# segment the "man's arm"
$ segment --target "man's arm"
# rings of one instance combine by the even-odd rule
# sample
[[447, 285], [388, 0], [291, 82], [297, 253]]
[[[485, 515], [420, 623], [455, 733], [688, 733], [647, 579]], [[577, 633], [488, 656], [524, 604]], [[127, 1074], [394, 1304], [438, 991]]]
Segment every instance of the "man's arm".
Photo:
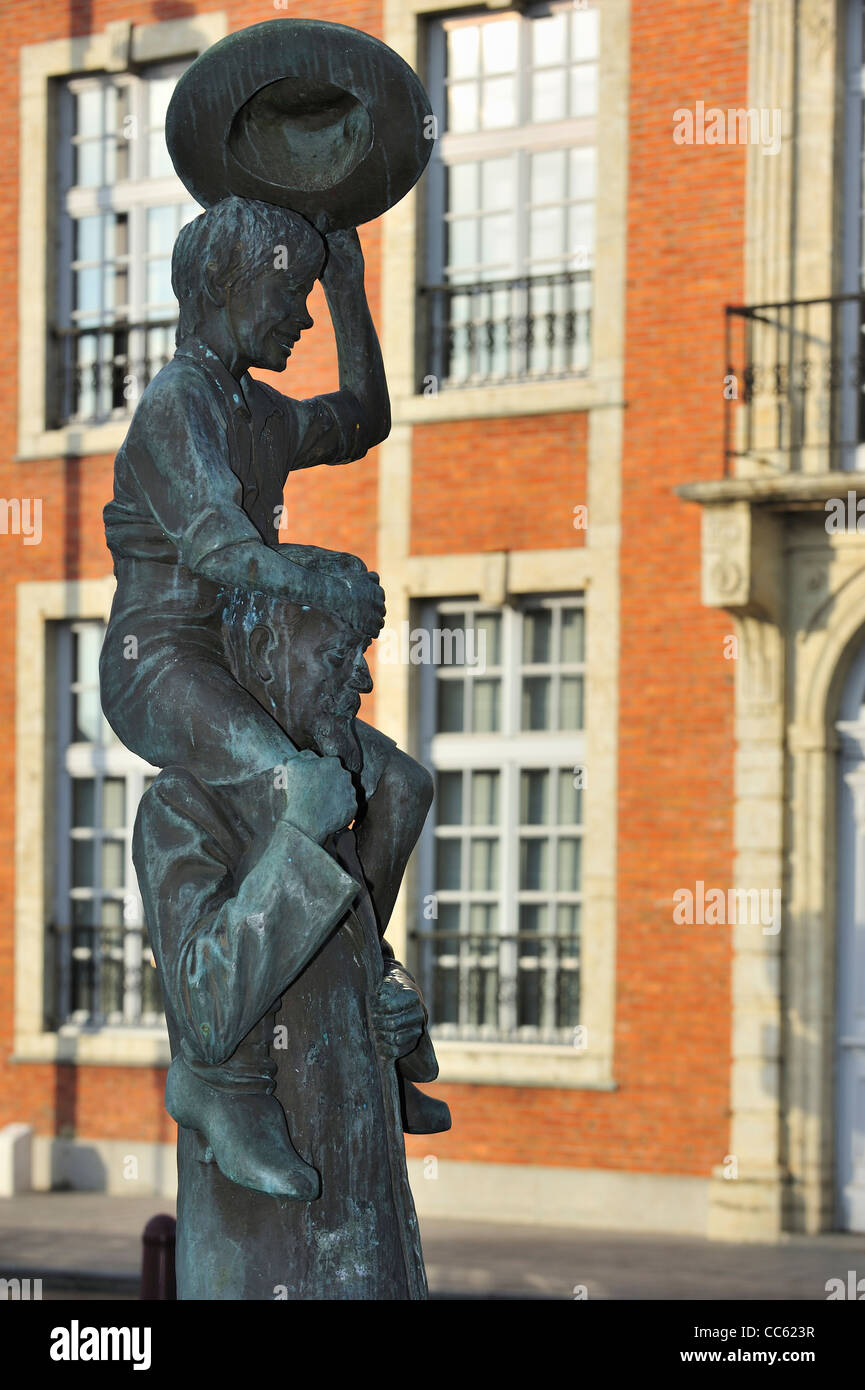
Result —
[[359, 458], [389, 435], [391, 424], [389, 395], [378, 338], [368, 307], [364, 285], [364, 262], [357, 231], [350, 229], [331, 233], [327, 236], [328, 260], [321, 279], [334, 328], [338, 354], [340, 391], [324, 399], [332, 405], [348, 432], [350, 449], [346, 461]]
[[311, 959], [337, 925], [357, 891], [357, 885], [311, 837], [282, 814], [275, 822], [258, 860], [240, 882], [231, 883], [233, 866], [222, 847], [221, 815], [194, 777], [178, 769], [170, 769], [159, 776], [140, 802], [133, 838], [133, 855], [161, 984], [180, 1028], [185, 1052], [198, 1060], [218, 1064], [224, 1061]]

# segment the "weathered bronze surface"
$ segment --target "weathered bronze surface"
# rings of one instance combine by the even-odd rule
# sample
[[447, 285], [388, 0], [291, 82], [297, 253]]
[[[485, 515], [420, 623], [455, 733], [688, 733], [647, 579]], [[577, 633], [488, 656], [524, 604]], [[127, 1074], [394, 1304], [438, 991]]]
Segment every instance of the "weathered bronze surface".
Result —
[[[101, 659], [102, 708], [124, 744], [162, 770], [142, 800], [134, 832], [134, 858], [164, 998], [172, 1054], [165, 1104], [179, 1124], [178, 1297], [213, 1299], [424, 1298], [427, 1289], [402, 1135], [449, 1128], [448, 1107], [417, 1088], [438, 1076], [423, 999], [383, 938], [403, 874], [429, 808], [433, 788], [427, 771], [358, 717], [361, 695], [372, 688], [364, 653], [384, 622], [384, 594], [360, 558], [278, 538], [286, 479], [294, 469], [359, 461], [391, 428], [384, 368], [365, 297], [363, 257], [354, 227], [321, 232], [395, 200], [421, 173], [419, 122], [429, 105], [413, 73], [377, 41], [342, 27], [284, 20], [242, 31], [202, 57], [179, 86], [167, 132], [174, 158], [192, 190], [214, 205], [179, 233], [171, 271], [180, 310], [176, 355], [144, 391], [115, 466], [114, 497], [105, 509], [106, 537], [114, 557], [117, 591]], [[339, 391], [296, 401], [252, 378], [249, 367], [282, 370], [310, 319], [305, 302], [317, 277], [322, 280], [338, 343]], [[200, 184], [186, 127], [220, 137], [201, 154]], [[381, 111], [400, 113], [406, 127], [384, 138], [376, 122]], [[284, 193], [269, 200], [237, 194], [271, 187], [270, 172]]]
[[359, 225], [382, 214], [408, 192], [422, 174], [431, 153], [431, 108], [426, 92], [413, 70], [391, 49], [370, 35], [335, 23], [287, 18], [265, 21], [226, 37], [199, 57], [181, 77], [167, 112], [166, 138], [178, 174], [195, 198], [207, 207], [232, 193], [288, 207], [306, 216], [324, 231]]

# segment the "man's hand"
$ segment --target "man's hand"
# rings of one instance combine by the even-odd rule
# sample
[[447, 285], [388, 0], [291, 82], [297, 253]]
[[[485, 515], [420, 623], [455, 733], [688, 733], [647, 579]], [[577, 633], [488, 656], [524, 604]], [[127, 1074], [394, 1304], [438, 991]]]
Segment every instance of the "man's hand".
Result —
[[284, 765], [287, 786], [285, 790], [286, 804], [282, 817], [320, 844], [352, 822], [357, 812], [357, 801], [351, 777], [336, 756], [322, 756], [304, 749]]
[[387, 973], [370, 1007], [376, 1031], [385, 1055], [395, 1060], [414, 1051], [422, 1035], [427, 1019], [427, 1015], [423, 1000], [407, 973], [398, 968]]

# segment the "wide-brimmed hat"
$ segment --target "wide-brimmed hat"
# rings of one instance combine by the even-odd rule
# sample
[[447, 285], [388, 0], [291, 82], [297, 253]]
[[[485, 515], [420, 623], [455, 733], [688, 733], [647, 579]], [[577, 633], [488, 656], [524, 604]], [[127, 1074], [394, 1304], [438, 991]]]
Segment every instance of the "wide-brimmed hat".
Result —
[[200, 55], [179, 79], [166, 115], [166, 142], [177, 173], [194, 198], [206, 208], [234, 193], [299, 211], [323, 231], [359, 225], [380, 215], [404, 196], [420, 177], [430, 156], [434, 131], [429, 99], [417, 75], [401, 57], [379, 39], [339, 23], [281, 17], [230, 34]]

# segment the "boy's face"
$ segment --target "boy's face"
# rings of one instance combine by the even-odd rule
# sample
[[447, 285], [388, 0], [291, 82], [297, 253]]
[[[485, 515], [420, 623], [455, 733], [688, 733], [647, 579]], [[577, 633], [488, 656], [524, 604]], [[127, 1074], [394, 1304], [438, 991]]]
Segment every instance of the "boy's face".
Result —
[[252, 284], [231, 287], [227, 301], [227, 308], [239, 355], [252, 365], [276, 372], [282, 371], [301, 332], [314, 324], [307, 308], [307, 300], [322, 268], [322, 263], [309, 261], [304, 265], [288, 270], [265, 271]]

